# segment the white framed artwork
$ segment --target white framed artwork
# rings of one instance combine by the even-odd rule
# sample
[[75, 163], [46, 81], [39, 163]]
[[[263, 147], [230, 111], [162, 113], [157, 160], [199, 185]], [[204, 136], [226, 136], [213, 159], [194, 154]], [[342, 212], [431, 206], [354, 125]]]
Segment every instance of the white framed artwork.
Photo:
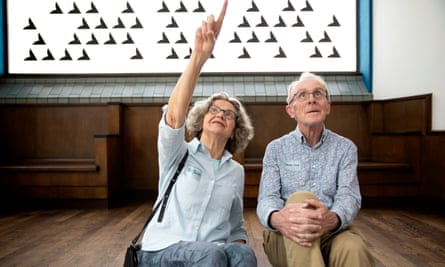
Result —
[[[182, 72], [193, 47], [195, 30], [209, 14], [218, 15], [224, 0], [38, 0], [7, 0], [7, 41], [8, 73], [13, 74], [169, 74]], [[225, 20], [212, 57], [205, 65], [203, 72], [212, 73], [293, 73], [307, 70], [321, 72], [357, 72], [357, 0], [230, 0]]]

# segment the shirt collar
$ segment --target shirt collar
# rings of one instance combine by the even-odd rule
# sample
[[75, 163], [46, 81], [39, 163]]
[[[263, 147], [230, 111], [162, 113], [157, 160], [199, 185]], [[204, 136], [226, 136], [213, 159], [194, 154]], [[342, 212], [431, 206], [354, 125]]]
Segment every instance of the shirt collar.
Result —
[[[192, 152], [195, 153], [199, 152], [197, 151], [201, 151], [204, 153], [209, 155], [210, 158], [210, 154], [207, 150], [196, 137], [192, 139], [190, 143]], [[222, 156], [221, 161], [222, 162], [228, 161], [228, 160], [232, 159], [232, 154], [228, 151], [225, 149]]]
[[[295, 131], [295, 132], [297, 139], [301, 144], [307, 144], [306, 139], [299, 129], [298, 124]], [[319, 146], [324, 142], [328, 135], [328, 131], [324, 126], [323, 128], [320, 141], [313, 147], [315, 148]]]

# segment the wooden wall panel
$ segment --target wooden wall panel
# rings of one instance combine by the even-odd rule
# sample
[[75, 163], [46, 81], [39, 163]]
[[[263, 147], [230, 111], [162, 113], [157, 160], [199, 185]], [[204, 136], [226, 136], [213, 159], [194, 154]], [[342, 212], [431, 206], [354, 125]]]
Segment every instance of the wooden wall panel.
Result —
[[269, 103], [259, 104], [253, 103], [254, 104], [246, 103], [246, 109], [252, 120], [255, 130], [255, 135], [245, 151], [245, 158], [262, 158], [267, 144], [272, 140], [281, 136], [293, 130], [296, 126], [296, 122], [288, 116], [285, 110], [285, 104]]
[[421, 96], [410, 97], [388, 100], [384, 100], [373, 102], [373, 107], [371, 113], [371, 132], [376, 133], [382, 132], [387, 133], [395, 133], [418, 132], [425, 133], [430, 125], [431, 101], [431, 95], [425, 95]]
[[30, 158], [85, 157], [94, 157], [94, 134], [107, 133], [108, 129], [107, 119], [108, 113], [105, 105], [0, 105], [0, 152], [1, 156], [4, 160], [14, 158]]
[[[26, 191], [31, 195], [47, 196], [59, 196], [63, 191], [68, 196], [93, 196], [102, 198], [105, 191], [112, 184], [117, 190], [150, 192], [148, 197], [154, 197], [157, 191], [158, 173], [157, 140], [158, 124], [162, 114], [162, 103], [133, 104], [129, 103], [112, 105], [47, 105], [0, 105], [0, 163], [11, 158], [78, 158], [93, 159], [101, 153], [111, 153], [100, 157], [108, 159], [106, 163], [98, 163], [104, 169], [107, 178], [88, 173], [81, 174], [72, 172], [47, 174], [37, 173], [2, 174], [1, 179], [5, 185], [15, 184], [28, 186], [13, 189], [22, 193]], [[327, 128], [351, 139], [358, 146], [359, 160], [377, 163], [374, 167], [362, 170], [360, 175], [365, 182], [363, 189], [367, 196], [428, 196], [445, 199], [444, 160], [441, 149], [445, 146], [444, 139], [445, 134], [433, 134], [430, 130], [430, 109], [431, 95], [426, 95], [395, 100], [346, 103], [333, 103], [331, 113], [326, 121]], [[286, 114], [284, 103], [245, 103], [247, 110], [253, 121], [255, 129], [255, 137], [244, 152], [236, 156], [238, 160], [254, 167], [246, 176], [246, 192], [249, 197], [255, 197], [260, 174], [259, 170], [264, 151], [269, 142], [295, 129], [297, 123]], [[81, 191], [84, 186], [84, 193], [75, 193]], [[398, 164], [405, 167], [397, 169]], [[101, 134], [104, 140], [99, 140]]]
[[[425, 136], [424, 148], [422, 152], [423, 159], [422, 162], [422, 170], [423, 178], [422, 189], [423, 195], [431, 199], [435, 199], [437, 198], [443, 200], [445, 203], [445, 158], [444, 154], [445, 144], [445, 132], [441, 132], [433, 135]], [[439, 204], [433, 201], [432, 205], [437, 205]]]
[[158, 130], [158, 124], [162, 114], [161, 105], [152, 104], [154, 105], [127, 105], [124, 107], [122, 136], [123, 148], [122, 160], [124, 169], [122, 176], [127, 182], [128, 187], [133, 190], [157, 190], [158, 174], [157, 140]]

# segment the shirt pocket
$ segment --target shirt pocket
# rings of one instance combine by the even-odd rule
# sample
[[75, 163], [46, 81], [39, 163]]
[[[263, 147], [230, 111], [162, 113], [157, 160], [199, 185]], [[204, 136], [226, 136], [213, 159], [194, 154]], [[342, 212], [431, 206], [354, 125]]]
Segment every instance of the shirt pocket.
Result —
[[183, 176], [178, 178], [178, 182], [179, 190], [183, 193], [188, 195], [189, 194], [194, 194], [200, 191], [204, 188], [200, 188], [201, 180], [203, 171], [199, 168], [195, 166], [191, 165], [187, 165], [185, 168], [185, 172], [184, 172]]
[[293, 184], [297, 184], [299, 186], [304, 186], [305, 184], [305, 178], [303, 164], [301, 161], [295, 160], [289, 160], [282, 163], [283, 164], [281, 168], [280, 167], [282, 182], [283, 182], [287, 181]]

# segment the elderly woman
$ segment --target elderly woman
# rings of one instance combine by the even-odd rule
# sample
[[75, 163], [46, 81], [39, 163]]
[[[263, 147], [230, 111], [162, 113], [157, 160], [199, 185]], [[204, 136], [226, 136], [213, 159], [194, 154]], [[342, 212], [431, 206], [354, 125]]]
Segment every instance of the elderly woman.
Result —
[[[221, 28], [227, 6], [226, 0], [220, 15], [216, 21], [212, 15], [196, 30], [195, 46], [185, 70], [179, 79], [168, 103], [163, 109], [163, 115], [159, 124], [158, 150], [160, 178], [158, 203], [183, 157], [188, 151], [188, 157], [175, 185], [172, 190], [162, 221], [154, 220], [147, 226], [142, 242], [142, 249], [140, 260], [142, 266], [253, 266], [257, 264], [254, 252], [247, 244], [247, 235], [243, 223], [243, 202], [244, 170], [242, 166], [231, 158], [233, 154], [244, 149], [253, 136], [253, 128], [244, 108], [238, 100], [224, 93], [215, 94], [204, 100], [197, 102], [191, 109], [186, 119], [186, 114], [202, 67], [212, 53], [217, 36]], [[192, 141], [185, 141], [185, 126]]]

